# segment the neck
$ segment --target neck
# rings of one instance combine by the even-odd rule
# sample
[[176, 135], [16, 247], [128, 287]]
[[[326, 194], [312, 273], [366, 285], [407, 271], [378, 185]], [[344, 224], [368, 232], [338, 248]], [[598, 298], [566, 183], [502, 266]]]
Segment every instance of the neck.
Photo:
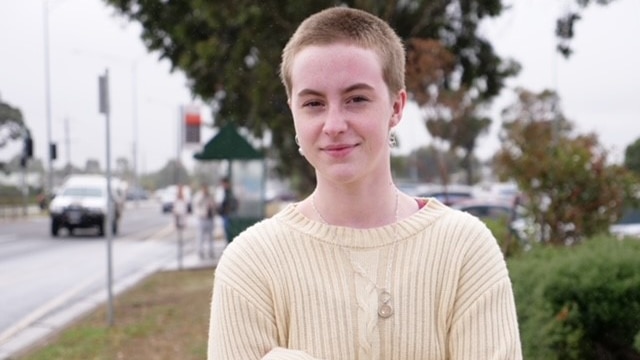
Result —
[[318, 221], [333, 225], [345, 226], [359, 228], [366, 228], [377, 227], [387, 225], [394, 223], [398, 220], [399, 200], [399, 191], [392, 183], [381, 191], [359, 194], [350, 191], [340, 192], [324, 192], [320, 189], [316, 189], [309, 199], [312, 210], [311, 214], [307, 211], [308, 216]]

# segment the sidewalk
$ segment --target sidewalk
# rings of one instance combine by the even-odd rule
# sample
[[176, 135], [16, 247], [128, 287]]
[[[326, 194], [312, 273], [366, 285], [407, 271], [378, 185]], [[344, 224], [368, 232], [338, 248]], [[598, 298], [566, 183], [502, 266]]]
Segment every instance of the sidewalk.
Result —
[[[108, 299], [107, 289], [105, 289], [78, 300], [62, 299], [56, 307], [45, 309], [40, 309], [13, 327], [0, 334], [0, 360], [11, 360], [24, 351], [49, 337], [54, 335], [68, 325], [80, 317], [105, 304]], [[133, 287], [150, 275], [160, 271], [180, 271], [207, 268], [215, 268], [219, 257], [222, 253], [227, 244], [225, 239], [218, 235], [214, 241], [214, 248], [215, 258], [200, 258], [194, 246], [193, 234], [191, 230], [184, 236], [186, 245], [182, 258], [162, 259], [150, 264], [136, 272], [114, 282], [112, 290], [114, 297]]]

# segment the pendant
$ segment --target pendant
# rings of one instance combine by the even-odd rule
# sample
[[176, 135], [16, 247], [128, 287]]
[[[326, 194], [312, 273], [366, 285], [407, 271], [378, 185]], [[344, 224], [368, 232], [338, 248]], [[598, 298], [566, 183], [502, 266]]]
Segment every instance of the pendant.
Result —
[[388, 304], [381, 304], [379, 307], [378, 311], [378, 315], [382, 318], [387, 318], [393, 315], [393, 308]]
[[382, 318], [387, 318], [394, 314], [392, 313], [394, 312], [393, 308], [390, 304], [391, 298], [391, 294], [387, 291], [385, 290], [381, 292], [379, 296], [379, 300], [380, 304], [378, 310], [378, 315]]

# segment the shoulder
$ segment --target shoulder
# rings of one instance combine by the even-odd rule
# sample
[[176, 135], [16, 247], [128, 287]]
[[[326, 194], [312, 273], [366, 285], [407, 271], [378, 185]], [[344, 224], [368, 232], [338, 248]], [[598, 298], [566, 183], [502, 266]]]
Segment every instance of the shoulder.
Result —
[[216, 271], [216, 278], [235, 288], [256, 288], [270, 282], [276, 268], [287, 260], [286, 253], [287, 242], [292, 236], [290, 232], [286, 230], [277, 219], [269, 218], [248, 227], [233, 239], [225, 249], [219, 261]]
[[414, 216], [409, 220], [416, 222], [410, 224], [423, 230], [420, 232], [431, 241], [442, 242], [444, 246], [456, 248], [459, 251], [476, 251], [478, 248], [495, 246], [499, 250], [497, 246], [497, 241], [490, 230], [485, 223], [468, 213], [457, 210], [443, 204], [435, 199], [428, 199], [428, 203]]

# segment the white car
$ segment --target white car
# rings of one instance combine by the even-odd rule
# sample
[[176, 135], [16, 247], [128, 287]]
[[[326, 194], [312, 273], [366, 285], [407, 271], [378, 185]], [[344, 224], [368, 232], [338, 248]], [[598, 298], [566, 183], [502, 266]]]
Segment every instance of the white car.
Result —
[[[74, 230], [80, 228], [96, 228], [99, 236], [104, 236], [108, 209], [107, 179], [103, 176], [95, 175], [72, 175], [65, 182], [51, 202], [49, 208], [51, 223], [51, 236], [57, 237], [61, 228], [66, 228], [69, 234], [73, 234]], [[112, 203], [113, 213], [111, 224], [112, 233], [116, 235], [123, 207], [122, 206], [121, 192], [119, 188], [120, 181], [112, 181]]]
[[[160, 192], [160, 197], [161, 207], [162, 213], [168, 213], [172, 212], [173, 208], [173, 203], [175, 202], [177, 195], [177, 185], [170, 185]], [[187, 186], [182, 186], [184, 199], [187, 204], [187, 210], [190, 214], [192, 210], [191, 189]]]

